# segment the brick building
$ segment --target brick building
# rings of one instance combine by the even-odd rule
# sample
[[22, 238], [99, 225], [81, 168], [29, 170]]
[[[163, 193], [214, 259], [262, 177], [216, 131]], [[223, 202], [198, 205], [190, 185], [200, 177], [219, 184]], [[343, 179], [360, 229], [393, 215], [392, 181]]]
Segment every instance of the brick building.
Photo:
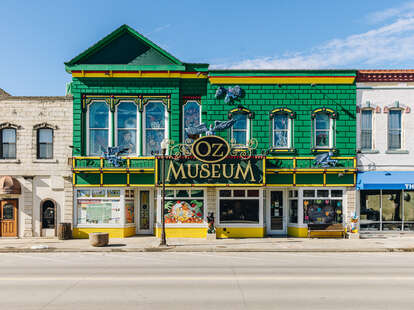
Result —
[[[305, 237], [310, 225], [348, 225], [349, 218], [355, 211], [356, 154], [355, 87], [356, 70], [208, 70], [208, 64], [183, 63], [129, 27], [124, 25], [67, 63], [66, 70], [73, 76], [69, 89], [73, 97], [73, 147], [74, 223], [74, 236], [83, 238], [93, 231], [108, 231], [112, 236], [123, 237], [142, 233], [159, 235], [160, 223], [162, 171], [165, 171], [167, 237], [206, 237], [208, 228], [207, 215], [214, 216], [216, 237], [259, 237], [276, 234]], [[166, 168], [162, 170], [161, 142], [168, 138], [169, 145], [164, 163]], [[108, 147], [118, 147], [126, 151], [122, 154], [108, 154]], [[217, 159], [209, 158], [221, 153], [225, 148], [224, 157]]]
[[72, 202], [73, 198], [70, 169], [68, 162], [71, 156], [72, 134], [72, 97], [25, 97], [11, 96], [0, 89], [0, 106], [2, 112], [0, 116], [0, 212], [2, 220], [0, 227], [0, 237], [40, 237], [55, 236], [57, 224], [61, 222], [72, 222]]
[[412, 112], [412, 100], [414, 93], [414, 70], [358, 70], [357, 87], [358, 179], [357, 185], [358, 193], [358, 210], [360, 218], [360, 228], [361, 234], [370, 234], [403, 232], [412, 232], [414, 228], [414, 169], [413, 160], [414, 144], [410, 138], [410, 133], [414, 132], [414, 116]]

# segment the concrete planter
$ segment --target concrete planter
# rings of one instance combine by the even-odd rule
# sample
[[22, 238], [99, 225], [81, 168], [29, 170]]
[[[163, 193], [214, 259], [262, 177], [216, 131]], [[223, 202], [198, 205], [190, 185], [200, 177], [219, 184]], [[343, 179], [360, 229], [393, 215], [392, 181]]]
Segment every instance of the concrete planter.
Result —
[[107, 246], [109, 242], [109, 234], [107, 233], [103, 233], [97, 232], [99, 233], [90, 233], [89, 236], [89, 240], [91, 245], [95, 247], [100, 247]]

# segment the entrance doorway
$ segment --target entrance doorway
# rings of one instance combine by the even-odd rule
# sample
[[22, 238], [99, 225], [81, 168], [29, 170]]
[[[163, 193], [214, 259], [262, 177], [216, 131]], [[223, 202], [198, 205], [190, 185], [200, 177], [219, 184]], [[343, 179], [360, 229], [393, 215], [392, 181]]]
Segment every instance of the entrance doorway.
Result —
[[2, 200], [0, 203], [0, 237], [17, 237], [17, 200]]
[[56, 205], [54, 201], [50, 200], [44, 200], [41, 205], [41, 212], [42, 236], [53, 236], [55, 235], [56, 227]]
[[138, 204], [136, 220], [137, 218], [136, 228], [136, 234], [152, 234], [152, 220], [151, 222], [152, 214], [152, 207], [151, 209], [153, 198], [152, 191], [148, 190], [138, 190]]
[[269, 191], [268, 198], [267, 200], [269, 205], [267, 209], [267, 234], [286, 234], [286, 215], [285, 198], [285, 192], [281, 190]]

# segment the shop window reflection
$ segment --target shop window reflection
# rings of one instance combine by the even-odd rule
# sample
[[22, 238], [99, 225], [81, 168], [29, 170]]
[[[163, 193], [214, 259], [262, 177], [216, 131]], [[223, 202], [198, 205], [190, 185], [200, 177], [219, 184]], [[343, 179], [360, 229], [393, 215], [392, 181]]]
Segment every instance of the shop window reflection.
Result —
[[404, 202], [404, 230], [409, 231], [413, 231], [414, 229], [414, 191], [404, 191], [404, 196], [403, 194]]
[[380, 191], [372, 190], [370, 191], [361, 191], [361, 196], [360, 223], [360, 227], [361, 231], [376, 230], [380, 230]]
[[402, 218], [401, 195], [401, 191], [383, 190], [381, 199], [382, 203], [382, 217], [383, 225], [382, 229], [385, 231], [394, 230], [398, 231], [402, 229]]

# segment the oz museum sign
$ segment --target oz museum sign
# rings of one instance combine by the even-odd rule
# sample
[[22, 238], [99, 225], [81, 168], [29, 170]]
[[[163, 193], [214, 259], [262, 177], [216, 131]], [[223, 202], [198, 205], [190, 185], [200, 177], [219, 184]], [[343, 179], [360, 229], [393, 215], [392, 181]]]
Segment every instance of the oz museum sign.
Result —
[[[231, 152], [231, 148], [227, 141], [218, 136], [207, 136], [198, 138], [191, 146], [191, 156], [167, 156], [165, 160], [165, 185], [176, 186], [239, 186], [252, 185], [256, 186], [264, 184], [264, 166], [265, 160], [260, 156], [240, 157], [242, 156], [228, 156]], [[157, 177], [157, 184], [162, 184], [161, 162], [163, 158], [157, 157], [156, 173]]]

